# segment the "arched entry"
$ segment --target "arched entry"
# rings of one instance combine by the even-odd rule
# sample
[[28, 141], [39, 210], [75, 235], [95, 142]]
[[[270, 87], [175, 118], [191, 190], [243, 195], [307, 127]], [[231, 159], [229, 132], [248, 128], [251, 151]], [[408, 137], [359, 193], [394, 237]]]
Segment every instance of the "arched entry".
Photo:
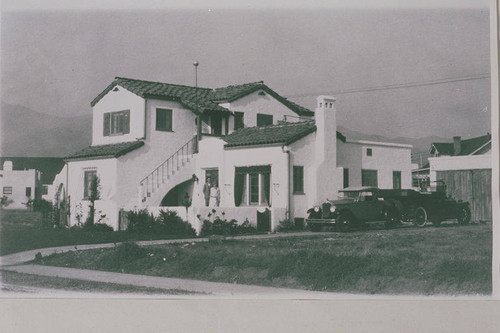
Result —
[[168, 206], [172, 207], [179, 206], [184, 206], [186, 200], [192, 200], [193, 191], [194, 183], [192, 179], [181, 183], [170, 190], [163, 198], [159, 206]]
[[54, 217], [54, 223], [60, 226], [65, 226], [68, 224], [67, 217], [68, 216], [67, 211], [68, 206], [66, 202], [66, 197], [64, 185], [61, 183], [58, 187], [55, 197], [55, 203], [53, 211]]

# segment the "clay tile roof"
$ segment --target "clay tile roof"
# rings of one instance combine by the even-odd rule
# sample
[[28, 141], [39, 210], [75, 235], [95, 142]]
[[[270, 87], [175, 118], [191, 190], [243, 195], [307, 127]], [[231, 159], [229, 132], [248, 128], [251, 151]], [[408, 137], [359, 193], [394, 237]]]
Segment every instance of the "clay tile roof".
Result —
[[65, 160], [78, 159], [96, 159], [106, 157], [113, 157], [117, 158], [143, 146], [145, 142], [141, 141], [134, 141], [132, 142], [128, 142], [113, 144], [103, 145], [89, 146], [66, 157]]
[[[458, 156], [470, 155], [471, 154], [489, 142], [491, 142], [491, 133], [483, 136], [472, 138], [464, 140], [461, 140], [461, 148], [460, 152]], [[432, 143], [439, 153], [439, 155], [445, 155], [454, 156], [454, 143]]]
[[[227, 143], [224, 147], [234, 147], [254, 145], [279, 144], [287, 145], [292, 143], [315, 131], [316, 127], [313, 121], [306, 121], [308, 122], [285, 123], [267, 126], [242, 128], [232, 133], [224, 138]], [[345, 138], [341, 133], [337, 132], [337, 137], [341, 140], [345, 140]]]
[[230, 102], [247, 95], [253, 92], [258, 90], [262, 90], [266, 92], [275, 98], [300, 116], [313, 116], [314, 112], [295, 103], [283, 97], [265, 85], [263, 81], [259, 81], [257, 82], [249, 83], [238, 85], [232, 85], [222, 88], [218, 88], [213, 91], [213, 101], [219, 102]]
[[114, 81], [90, 103], [92, 107], [103, 97], [117, 85], [119, 85], [139, 96], [145, 98], [152, 98], [174, 100], [179, 102], [197, 113], [202, 113], [206, 111], [212, 111], [231, 112], [211, 101], [212, 90], [208, 88], [198, 88], [189, 86], [149, 81], [125, 78], [121, 77], [116, 77]]
[[225, 102], [230, 102], [247, 95], [258, 90], [263, 90], [275, 98], [294, 112], [300, 116], [313, 116], [315, 112], [296, 104], [281, 96], [268, 87], [261, 81], [237, 85], [232, 85], [225, 87], [215, 89], [205, 88], [198, 88], [189, 86], [158, 82], [133, 79], [120, 77], [116, 77], [114, 81], [91, 102], [91, 106], [93, 106], [117, 85], [119, 85], [139, 96], [145, 98], [152, 98], [172, 100], [177, 101], [197, 113], [210, 112], [232, 112], [217, 104]]

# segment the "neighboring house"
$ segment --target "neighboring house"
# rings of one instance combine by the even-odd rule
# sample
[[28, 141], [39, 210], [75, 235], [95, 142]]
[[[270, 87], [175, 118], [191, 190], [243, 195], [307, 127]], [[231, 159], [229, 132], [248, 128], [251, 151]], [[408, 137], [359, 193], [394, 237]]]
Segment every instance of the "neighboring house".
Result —
[[3, 163], [3, 167], [0, 171], [0, 187], [2, 190], [2, 209], [28, 209], [30, 202], [41, 198], [41, 173], [35, 169], [15, 170], [12, 161], [6, 160]]
[[431, 147], [431, 158], [429, 158], [429, 174], [431, 186], [445, 185], [448, 195], [458, 200], [468, 201], [471, 205], [472, 215], [472, 219], [476, 221], [484, 221], [491, 220], [491, 204], [492, 200], [491, 185], [491, 173], [492, 169], [491, 150], [491, 135], [489, 134], [482, 136], [461, 141], [461, 137], [457, 136], [453, 138], [453, 143], [433, 143]]
[[[204, 188], [208, 178], [218, 186], [219, 202], [217, 213], [242, 222], [246, 219], [257, 224], [261, 230], [274, 230], [280, 220], [305, 217], [307, 208], [328, 198], [335, 198], [345, 183], [354, 186], [361, 182], [376, 183], [382, 188], [411, 187], [410, 146], [360, 141], [350, 141], [337, 131], [334, 98], [320, 95], [317, 110], [313, 112], [282, 97], [261, 82], [212, 89], [122, 78], [118, 78], [91, 102], [93, 109], [93, 128], [92, 145], [67, 157], [65, 167], [55, 179], [56, 199], [70, 202], [70, 225], [77, 223], [87, 212], [92, 180], [98, 177], [100, 184], [100, 195], [95, 204], [98, 219], [118, 229], [122, 227], [120, 223], [120, 211], [145, 208], [155, 212], [162, 206], [175, 210], [199, 229], [199, 218], [206, 218], [214, 207], [206, 207]], [[186, 198], [192, 201], [189, 212], [182, 206]], [[338, 161], [337, 156], [344, 158], [346, 162]], [[372, 156], [366, 156], [369, 149]]]

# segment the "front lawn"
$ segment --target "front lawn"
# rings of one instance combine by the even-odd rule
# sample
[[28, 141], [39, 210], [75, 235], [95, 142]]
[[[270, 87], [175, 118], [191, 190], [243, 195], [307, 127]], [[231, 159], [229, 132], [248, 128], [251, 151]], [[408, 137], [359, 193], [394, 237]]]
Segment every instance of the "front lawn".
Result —
[[41, 213], [37, 212], [18, 210], [0, 210], [0, 255], [4, 255], [17, 252], [41, 248], [72, 245], [91, 244], [120, 242], [128, 240], [151, 240], [175, 238], [180, 238], [175, 236], [148, 234], [132, 233], [124, 231], [115, 232], [83, 231], [79, 230], [57, 229], [49, 227], [43, 225], [42, 220]]
[[151, 275], [269, 286], [340, 292], [396, 294], [447, 294], [452, 295], [491, 294], [491, 270], [492, 238], [491, 225], [472, 225], [468, 226], [451, 226], [401, 229], [397, 230], [376, 230], [313, 236], [262, 240], [229, 240], [218, 242], [166, 245], [140, 248], [131, 243], [113, 248], [71, 252], [53, 255], [37, 260], [39, 264]]

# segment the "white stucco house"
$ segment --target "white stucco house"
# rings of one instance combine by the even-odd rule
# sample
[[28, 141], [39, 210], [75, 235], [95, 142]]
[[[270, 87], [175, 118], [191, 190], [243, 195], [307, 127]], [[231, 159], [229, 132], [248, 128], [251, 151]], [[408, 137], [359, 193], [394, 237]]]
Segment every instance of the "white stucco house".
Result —
[[28, 202], [40, 199], [42, 194], [41, 191], [41, 172], [34, 169], [15, 169], [12, 160], [5, 160], [0, 171], [0, 187], [3, 191], [0, 195], [3, 199], [3, 203], [0, 207], [3, 209], [19, 209], [23, 210], [29, 208]]
[[[285, 99], [262, 82], [258, 82], [213, 89], [193, 87], [117, 77], [107, 88], [92, 101], [93, 122], [92, 145], [67, 157], [65, 166], [54, 182], [58, 199], [70, 202], [69, 225], [77, 224], [77, 216], [85, 215], [92, 178], [98, 177], [100, 181], [100, 199], [96, 203], [96, 210], [102, 221], [119, 229], [119, 211], [147, 208], [153, 212], [163, 208], [174, 209], [198, 229], [203, 218], [214, 209], [229, 219], [234, 218], [243, 223], [245, 219], [255, 224], [260, 216], [268, 216], [268, 221], [257, 227], [271, 231], [284, 219], [304, 218], [309, 207], [328, 198], [335, 199], [339, 189], [349, 186], [374, 185], [384, 188], [411, 188], [411, 146], [407, 145], [353, 140], [337, 132], [336, 112], [333, 97], [319, 96], [314, 112]], [[208, 207], [203, 189], [208, 179], [217, 184], [220, 194], [217, 207]], [[181, 202], [186, 197], [193, 201], [187, 214]]]

